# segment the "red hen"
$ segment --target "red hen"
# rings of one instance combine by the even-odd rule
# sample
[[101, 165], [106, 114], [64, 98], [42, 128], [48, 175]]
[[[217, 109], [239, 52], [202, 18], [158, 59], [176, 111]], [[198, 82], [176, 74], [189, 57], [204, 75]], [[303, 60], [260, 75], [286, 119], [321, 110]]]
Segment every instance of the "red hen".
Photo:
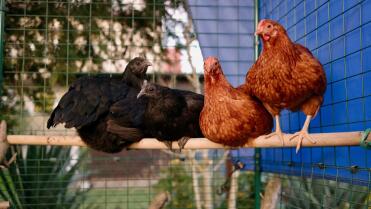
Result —
[[299, 137], [296, 152], [300, 149], [301, 142], [304, 138], [314, 143], [316, 142], [308, 133], [308, 128], [311, 120], [317, 113], [323, 101], [323, 97], [326, 87], [326, 77], [322, 65], [312, 54], [308, 49], [301, 45], [292, 42], [288, 36], [283, 26], [272, 20], [262, 20], [258, 23], [256, 34], [259, 35], [263, 43], [263, 50], [256, 62], [248, 72], [246, 78], [246, 84], [243, 88], [263, 102], [263, 104], [271, 114], [275, 117], [276, 123], [276, 131], [271, 134], [266, 136], [267, 138], [276, 135], [283, 141], [283, 137], [279, 121], [279, 114], [281, 110], [286, 108], [295, 111], [301, 110], [306, 114], [307, 118], [301, 131], [294, 134], [290, 140], [295, 137]]
[[204, 106], [200, 116], [200, 127], [205, 137], [214, 142], [235, 147], [244, 145], [249, 138], [258, 136], [269, 133], [272, 129], [273, 123], [271, 115], [266, 110], [259, 101], [257, 101], [240, 90], [234, 88], [229, 84], [224, 75], [217, 57], [210, 57], [205, 60], [204, 66], [205, 84], [205, 93]]

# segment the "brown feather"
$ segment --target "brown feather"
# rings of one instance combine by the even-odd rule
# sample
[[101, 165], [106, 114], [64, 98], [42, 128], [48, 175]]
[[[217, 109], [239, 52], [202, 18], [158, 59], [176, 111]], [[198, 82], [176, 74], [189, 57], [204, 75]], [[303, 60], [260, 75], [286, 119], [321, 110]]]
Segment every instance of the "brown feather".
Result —
[[272, 115], [277, 115], [281, 109], [287, 108], [293, 111], [303, 110], [305, 114], [310, 115], [314, 114], [322, 103], [324, 94], [326, 87], [326, 77], [322, 65], [312, 54], [308, 49], [298, 44], [293, 43], [288, 36], [284, 28], [276, 22], [268, 20], [272, 23], [278, 32], [277, 36], [268, 41], [263, 40], [263, 51], [256, 62], [246, 75], [247, 91], [261, 100]]
[[231, 86], [226, 79], [216, 58], [210, 57], [205, 62], [205, 103], [200, 116], [200, 126], [203, 133], [206, 137], [212, 141], [229, 146], [240, 146], [245, 144], [249, 138], [257, 137], [257, 136], [268, 133], [271, 131], [273, 125], [272, 118], [259, 101], [256, 100], [244, 93], [240, 89], [236, 89]]

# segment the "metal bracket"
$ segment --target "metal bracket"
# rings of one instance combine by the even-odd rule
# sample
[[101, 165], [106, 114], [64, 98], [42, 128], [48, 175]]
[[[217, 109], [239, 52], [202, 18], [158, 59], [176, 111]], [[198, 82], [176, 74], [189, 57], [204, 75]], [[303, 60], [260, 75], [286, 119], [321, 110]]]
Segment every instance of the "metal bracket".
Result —
[[365, 130], [362, 134], [360, 141], [360, 146], [365, 148], [367, 149], [371, 149], [371, 142], [367, 141], [368, 135], [370, 134], [371, 130], [371, 128], [369, 128]]

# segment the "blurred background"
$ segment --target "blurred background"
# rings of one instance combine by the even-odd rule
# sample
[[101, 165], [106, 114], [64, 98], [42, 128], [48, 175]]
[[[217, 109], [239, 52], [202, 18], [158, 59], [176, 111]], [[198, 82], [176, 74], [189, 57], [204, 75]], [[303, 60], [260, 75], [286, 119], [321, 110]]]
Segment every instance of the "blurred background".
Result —
[[[308, 47], [325, 67], [328, 83], [324, 104], [311, 125], [310, 132], [362, 131], [371, 126], [371, 20], [371, 0], [167, 0], [1, 0], [3, 7], [0, 14], [4, 14], [2, 66], [0, 74], [0, 119], [8, 122], [8, 134], [41, 135], [77, 135], [73, 129], [68, 130], [60, 126], [50, 130], [46, 130], [46, 122], [51, 111], [74, 80], [82, 76], [101, 74], [120, 76], [129, 60], [136, 56], [144, 56], [153, 63], [148, 72], [151, 81], [174, 88], [185, 89], [203, 93], [203, 59], [211, 55], [219, 57], [228, 80], [235, 86], [244, 82], [246, 73], [258, 54], [259, 46], [254, 37], [255, 21], [265, 18], [277, 20], [286, 28], [291, 39]], [[86, 148], [46, 146], [12, 146], [11, 151], [18, 153], [17, 160], [11, 167], [0, 171], [0, 199], [10, 201], [12, 208], [86, 208], [139, 209], [146, 208], [160, 194], [167, 193], [168, 199], [165, 208], [184, 209], [313, 208], [341, 208], [366, 209], [371, 208], [371, 151], [358, 147], [333, 147], [303, 148], [297, 156], [293, 148], [184, 151], [181, 155], [162, 150], [125, 151], [114, 155], [103, 154]], [[305, 119], [303, 114], [283, 111], [281, 117], [283, 131], [292, 133], [299, 130]], [[242, 169], [235, 169], [239, 162], [244, 165]]]

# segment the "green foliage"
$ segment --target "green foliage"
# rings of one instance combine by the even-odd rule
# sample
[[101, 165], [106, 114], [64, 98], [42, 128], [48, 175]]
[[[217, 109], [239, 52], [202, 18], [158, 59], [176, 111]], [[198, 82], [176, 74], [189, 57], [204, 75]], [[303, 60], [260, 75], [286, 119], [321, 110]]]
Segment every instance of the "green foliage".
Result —
[[171, 197], [171, 201], [166, 205], [165, 209], [178, 208], [186, 208], [193, 209], [195, 208], [193, 191], [192, 182], [192, 178], [184, 165], [178, 160], [173, 160], [170, 167], [162, 170], [162, 177], [157, 184], [154, 186], [155, 192], [161, 192], [165, 191], [169, 192]]
[[315, 179], [295, 177], [288, 176], [283, 182], [282, 208], [303, 208], [320, 209], [325, 208], [348, 209], [350, 208], [355, 209], [367, 209], [367, 199], [371, 202], [371, 196], [369, 193], [370, 190], [365, 186], [354, 185], [346, 183], [323, 179]]
[[76, 159], [71, 159], [70, 155], [71, 149], [58, 146], [13, 146], [12, 149], [18, 153], [16, 162], [11, 165], [9, 169], [2, 169], [0, 172], [0, 199], [6, 200], [11, 203], [12, 208], [21, 209], [30, 209], [34, 208], [47, 209], [57, 209], [68, 208], [72, 209], [79, 208], [86, 196], [89, 190], [80, 188], [75, 185], [71, 185], [75, 182], [76, 175], [81, 164], [85, 158], [86, 154], [86, 150], [81, 150], [80, 156]]
[[[238, 179], [237, 204], [236, 202], [236, 204], [238, 208], [249, 209], [254, 209], [255, 196], [254, 189], [255, 191], [254, 184], [254, 173], [252, 172], [241, 172]], [[228, 200], [224, 199], [222, 203], [218, 209], [228, 209], [227, 204]]]
[[[177, 160], [173, 160], [170, 167], [162, 170], [162, 177], [159, 181], [154, 187], [155, 193], [162, 192], [166, 191], [170, 193], [171, 198], [170, 202], [166, 205], [165, 209], [178, 208], [196, 209], [193, 188], [193, 184], [192, 177], [186, 165], [181, 163], [181, 161]], [[254, 208], [254, 176], [253, 172], [241, 172], [238, 179], [237, 204], [237, 208], [250, 209]], [[214, 182], [214, 204], [217, 205], [216, 209], [227, 209], [227, 195], [221, 195], [223, 196], [216, 195], [216, 191], [222, 183], [218, 183], [217, 178], [212, 182]], [[202, 180], [199, 183], [202, 188]]]

